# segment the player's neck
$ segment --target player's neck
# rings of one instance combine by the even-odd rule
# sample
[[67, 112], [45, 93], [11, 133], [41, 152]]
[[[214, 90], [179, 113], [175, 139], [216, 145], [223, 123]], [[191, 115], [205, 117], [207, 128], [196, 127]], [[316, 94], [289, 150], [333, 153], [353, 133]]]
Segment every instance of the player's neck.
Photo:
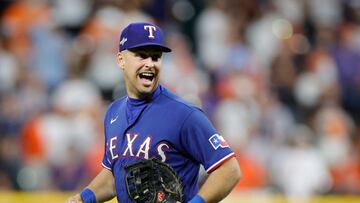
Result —
[[155, 89], [155, 90], [148, 94], [129, 94], [128, 92], [128, 98], [132, 100], [138, 100], [136, 101], [147, 100], [151, 100], [158, 96], [160, 94], [161, 90], [161, 85], [158, 85]]

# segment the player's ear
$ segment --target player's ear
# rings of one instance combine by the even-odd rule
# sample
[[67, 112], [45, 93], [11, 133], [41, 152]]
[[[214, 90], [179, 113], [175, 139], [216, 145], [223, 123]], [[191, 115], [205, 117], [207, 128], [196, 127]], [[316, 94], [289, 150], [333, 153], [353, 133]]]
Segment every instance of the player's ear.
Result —
[[117, 55], [116, 59], [117, 57], [117, 62], [118, 66], [122, 69], [124, 69], [124, 53], [119, 52], [118, 51]]

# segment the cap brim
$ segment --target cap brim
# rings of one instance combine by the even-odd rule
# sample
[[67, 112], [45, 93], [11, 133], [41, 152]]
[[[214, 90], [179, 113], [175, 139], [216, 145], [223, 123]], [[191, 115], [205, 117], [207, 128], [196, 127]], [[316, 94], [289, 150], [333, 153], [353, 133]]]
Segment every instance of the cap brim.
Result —
[[169, 48], [165, 46], [155, 43], [144, 43], [140, 44], [135, 45], [137, 46], [128, 47], [127, 49], [137, 48], [141, 47], [150, 46], [154, 46], [159, 47], [162, 52], [169, 52], [173, 51]]

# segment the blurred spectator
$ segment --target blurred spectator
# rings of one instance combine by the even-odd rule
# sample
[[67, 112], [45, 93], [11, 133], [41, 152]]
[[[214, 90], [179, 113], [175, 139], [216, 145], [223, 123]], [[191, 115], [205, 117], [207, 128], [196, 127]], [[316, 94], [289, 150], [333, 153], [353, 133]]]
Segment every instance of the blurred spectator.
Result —
[[314, 128], [316, 132], [319, 137], [319, 148], [322, 152], [325, 159], [331, 167], [336, 165], [347, 157], [350, 149], [351, 143], [351, 137], [355, 131], [354, 126], [354, 122], [343, 109], [340, 108], [340, 93], [335, 84], [332, 88], [330, 85], [323, 97], [315, 117], [315, 124]]
[[339, 33], [338, 40], [336, 46], [332, 50], [333, 57], [336, 62], [338, 70], [340, 85], [341, 83], [341, 90], [343, 95], [342, 100], [344, 107], [355, 119], [359, 124], [360, 106], [360, 49], [357, 42], [360, 37], [360, 33], [358, 25], [350, 23], [345, 23], [338, 27], [339, 29]]
[[239, 152], [237, 158], [238, 162], [241, 167], [242, 173], [243, 173], [243, 177], [239, 182], [234, 189], [234, 190], [239, 191], [250, 191], [261, 192], [265, 188], [268, 183], [268, 175], [265, 167], [260, 161], [248, 154]]
[[64, 27], [65, 30], [69, 32], [69, 34], [74, 34], [76, 35], [84, 23], [86, 22], [90, 15], [92, 9], [94, 5], [94, 1], [82, 0], [64, 0], [60, 1], [52, 1], [52, 11], [55, 21], [59, 26]]
[[16, 1], [9, 5], [9, 6], [4, 12], [1, 20], [3, 28], [7, 37], [8, 37], [7, 41], [9, 48], [18, 59], [21, 63], [28, 64], [29, 62], [28, 56], [30, 56], [32, 43], [30, 33], [32, 29], [41, 26], [45, 26], [51, 24], [52, 22], [51, 14], [49, 6], [46, 1], [32, 0], [23, 0], [19, 1]]
[[203, 64], [210, 70], [215, 70], [220, 68], [220, 66], [224, 64], [226, 56], [229, 51], [229, 46], [227, 38], [229, 34], [230, 24], [228, 17], [225, 12], [226, 1], [215, 0], [210, 2], [207, 6], [201, 13], [197, 20], [196, 31], [196, 40], [199, 51], [199, 56]]
[[78, 188], [88, 173], [84, 168], [85, 157], [87, 153], [95, 143], [100, 132], [99, 126], [102, 110], [102, 105], [98, 89], [86, 81], [80, 80], [74, 80], [63, 83], [54, 93], [52, 100], [53, 112], [48, 112], [32, 119], [24, 126], [26, 126], [23, 137], [24, 147], [24, 151], [29, 152], [23, 155], [29, 161], [28, 164], [35, 166], [46, 164], [51, 170], [46, 172], [55, 174], [41, 174], [47, 176], [53, 176], [52, 184], [56, 188], [64, 190], [72, 190]]
[[360, 143], [359, 134], [355, 136], [353, 144], [346, 157], [342, 160], [338, 162], [338, 165], [332, 167], [332, 173], [334, 184], [333, 182], [333, 187], [332, 192], [339, 194], [349, 194], [356, 195], [360, 193], [360, 156], [359, 158], [360, 152]]
[[13, 54], [8, 48], [8, 44], [6, 42], [6, 38], [0, 34], [0, 93], [2, 93], [12, 91], [15, 89], [18, 78], [19, 66], [14, 55]]
[[214, 118], [216, 124], [219, 130], [233, 147], [237, 148], [241, 148], [245, 146], [254, 129], [259, 118], [259, 107], [255, 100], [257, 91], [257, 87], [253, 80], [247, 76], [238, 73], [229, 75], [226, 79], [220, 82], [217, 89], [221, 99], [215, 109]]
[[67, 78], [68, 72], [66, 64], [66, 60], [65, 56], [67, 48], [66, 38], [62, 32], [63, 31], [56, 28], [57, 25], [52, 24], [48, 25], [49, 26], [56, 26], [51, 28], [44, 26], [33, 26], [30, 32], [30, 36], [32, 41], [31, 52], [29, 55], [29, 69], [45, 84], [47, 88], [51, 90], [55, 88], [62, 82]]
[[271, 6], [271, 1], [263, 4], [263, 12], [260, 13], [259, 17], [255, 19], [249, 23], [248, 27], [246, 27], [244, 31], [246, 40], [248, 43], [250, 48], [257, 57], [260, 66], [266, 74], [277, 54], [281, 52], [281, 40], [277, 37], [273, 33], [274, 22], [281, 17], [278, 12]]
[[273, 154], [273, 158], [271, 170], [271, 177], [274, 184], [279, 187], [280, 191], [282, 192], [290, 198], [295, 197], [308, 198], [315, 194], [322, 194], [328, 191], [331, 186], [331, 180], [328, 168], [325, 162], [322, 158], [321, 155], [314, 144], [315, 139], [313, 132], [308, 127], [299, 125], [296, 126], [288, 140], [288, 145], [284, 145], [284, 146], [275, 150]]
[[279, 51], [278, 56], [275, 57], [271, 65], [269, 75], [270, 88], [272, 88], [281, 102], [288, 106], [294, 113], [297, 108], [297, 104], [295, 100], [294, 91], [294, 86], [297, 78], [295, 65], [290, 53], [286, 50], [282, 49], [284, 50]]
[[19, 101], [16, 94], [12, 93], [7, 93], [1, 98], [0, 103], [0, 161], [1, 165], [0, 169], [0, 173], [3, 177], [5, 173], [8, 178], [2, 178], [5, 180], [3, 187], [10, 189], [20, 189], [17, 179], [18, 173], [23, 164], [21, 153], [21, 143], [18, 136], [21, 126], [24, 121], [24, 116], [19, 106]]

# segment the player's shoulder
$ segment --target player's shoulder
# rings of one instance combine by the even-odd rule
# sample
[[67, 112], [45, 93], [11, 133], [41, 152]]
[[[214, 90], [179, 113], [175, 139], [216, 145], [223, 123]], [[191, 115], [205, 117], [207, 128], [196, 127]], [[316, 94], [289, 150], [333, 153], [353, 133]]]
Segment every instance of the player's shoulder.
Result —
[[113, 102], [111, 102], [108, 108], [108, 111], [114, 109], [114, 108], [118, 108], [120, 106], [124, 103], [126, 102], [126, 97], [128, 96], [123, 96], [123, 97], [115, 99]]
[[172, 108], [179, 108], [190, 111], [199, 110], [201, 111], [201, 109], [192, 103], [175, 94], [175, 93], [168, 89], [163, 87], [162, 94], [162, 103], [167, 105]]
[[125, 103], [126, 101], [126, 96], [119, 98], [114, 100], [114, 101], [109, 104], [106, 112], [106, 117], [108, 117], [108, 115], [112, 115], [117, 113], [118, 110], [119, 112], [119, 108], [120, 110], [122, 106], [126, 106], [123, 104], [127, 104]]

